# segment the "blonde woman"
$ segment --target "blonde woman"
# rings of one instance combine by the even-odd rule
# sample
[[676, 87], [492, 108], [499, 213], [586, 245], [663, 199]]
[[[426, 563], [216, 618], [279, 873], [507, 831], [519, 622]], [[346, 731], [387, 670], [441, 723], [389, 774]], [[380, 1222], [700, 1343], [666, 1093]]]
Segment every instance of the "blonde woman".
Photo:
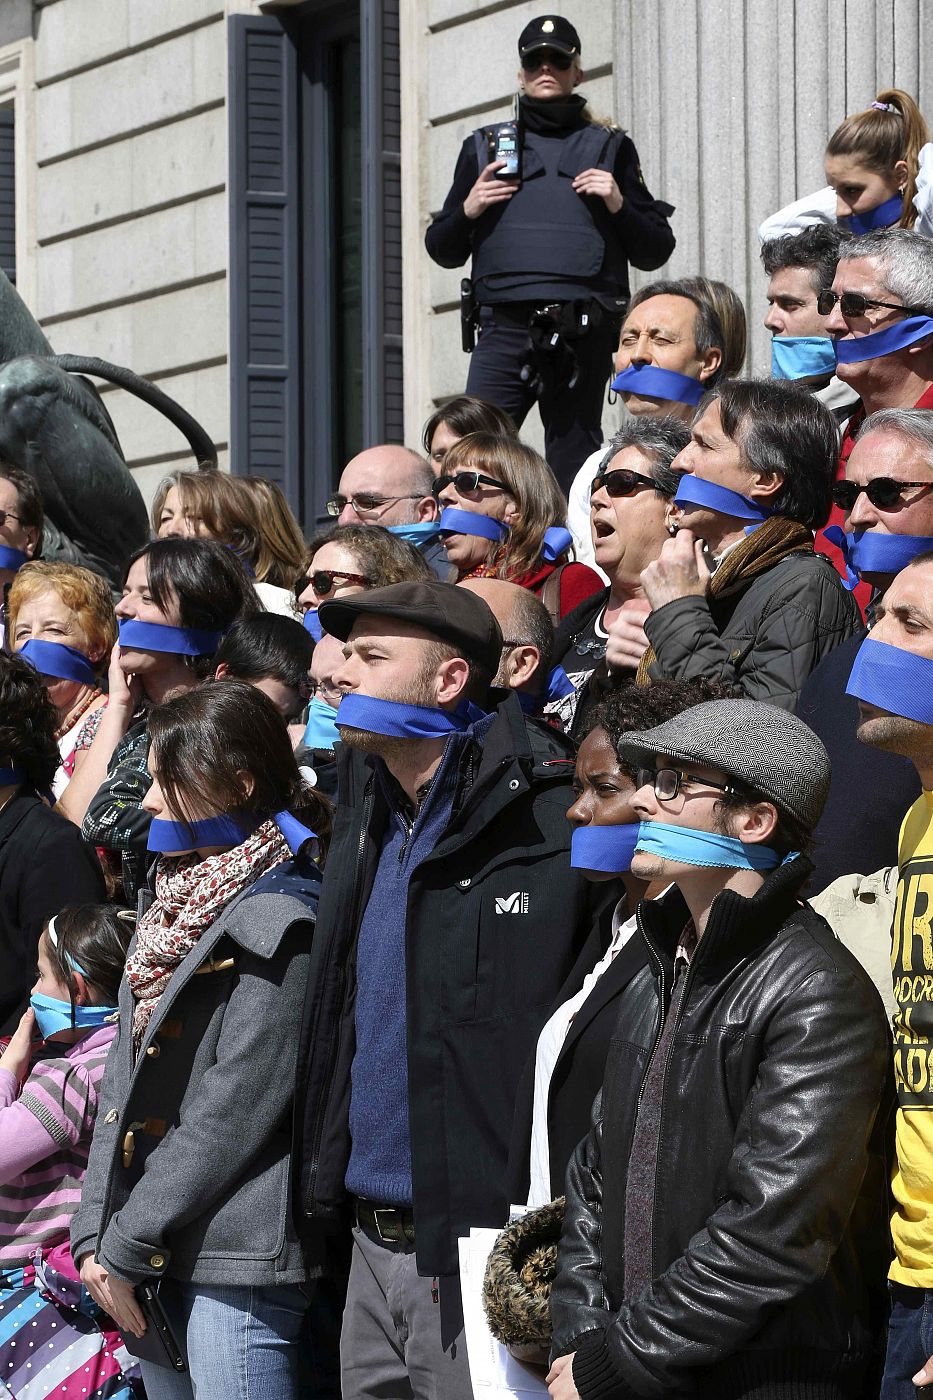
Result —
[[152, 529], [159, 538], [196, 536], [218, 540], [234, 551], [254, 578], [255, 589], [266, 610], [294, 617], [292, 584], [306, 553], [301, 531], [279, 488], [258, 478], [237, 477], [217, 470], [176, 471], [164, 479], [153, 498]]

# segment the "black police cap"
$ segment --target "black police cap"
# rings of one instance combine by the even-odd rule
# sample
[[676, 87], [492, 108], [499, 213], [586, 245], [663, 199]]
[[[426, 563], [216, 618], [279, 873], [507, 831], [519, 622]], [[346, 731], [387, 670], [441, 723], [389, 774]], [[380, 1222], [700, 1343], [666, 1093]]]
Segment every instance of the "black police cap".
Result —
[[461, 654], [493, 675], [498, 670], [503, 644], [502, 633], [492, 612], [481, 598], [469, 590], [438, 581], [399, 583], [323, 602], [319, 609], [319, 620], [325, 631], [343, 641], [348, 639], [355, 623], [362, 617], [377, 616], [398, 619], [423, 628], [433, 636], [461, 649]]
[[533, 19], [521, 33], [518, 43], [519, 56], [523, 59], [530, 53], [540, 48], [549, 48], [573, 56], [579, 56], [581, 52], [579, 35], [573, 25], [563, 16], [549, 15]]

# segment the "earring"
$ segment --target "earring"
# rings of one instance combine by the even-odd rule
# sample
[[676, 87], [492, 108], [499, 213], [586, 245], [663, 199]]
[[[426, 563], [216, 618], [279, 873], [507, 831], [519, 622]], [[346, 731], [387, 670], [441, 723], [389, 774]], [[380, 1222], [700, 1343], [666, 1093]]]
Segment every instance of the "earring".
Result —
[[666, 526], [668, 534], [673, 537], [678, 533], [678, 526], [674, 521], [669, 521]]

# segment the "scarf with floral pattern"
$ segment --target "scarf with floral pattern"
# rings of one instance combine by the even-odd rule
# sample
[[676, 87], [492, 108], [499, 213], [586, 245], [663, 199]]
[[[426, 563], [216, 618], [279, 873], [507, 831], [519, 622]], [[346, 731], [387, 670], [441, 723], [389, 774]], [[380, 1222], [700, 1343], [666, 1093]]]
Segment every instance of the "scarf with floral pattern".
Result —
[[264, 873], [289, 858], [289, 849], [277, 825], [270, 818], [240, 845], [201, 860], [196, 852], [178, 856], [162, 856], [157, 863], [154, 901], [138, 922], [135, 947], [126, 964], [126, 977], [136, 1002], [133, 1024], [133, 1043], [137, 1052], [151, 1017], [174, 972], [204, 932], [230, 903]]

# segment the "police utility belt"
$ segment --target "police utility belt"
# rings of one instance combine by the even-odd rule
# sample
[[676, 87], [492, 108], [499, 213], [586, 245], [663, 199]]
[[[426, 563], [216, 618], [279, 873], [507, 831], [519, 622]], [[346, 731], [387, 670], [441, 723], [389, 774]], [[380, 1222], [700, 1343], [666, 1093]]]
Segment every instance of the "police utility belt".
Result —
[[561, 301], [516, 301], [479, 305], [476, 300], [474, 286], [469, 278], [461, 280], [460, 308], [463, 349], [469, 354], [475, 347], [475, 330], [481, 311], [495, 324], [526, 329], [531, 333], [534, 342], [544, 348], [549, 338], [570, 342], [581, 339], [587, 332], [606, 324], [621, 326], [628, 307], [628, 297], [597, 294], [585, 299]]

